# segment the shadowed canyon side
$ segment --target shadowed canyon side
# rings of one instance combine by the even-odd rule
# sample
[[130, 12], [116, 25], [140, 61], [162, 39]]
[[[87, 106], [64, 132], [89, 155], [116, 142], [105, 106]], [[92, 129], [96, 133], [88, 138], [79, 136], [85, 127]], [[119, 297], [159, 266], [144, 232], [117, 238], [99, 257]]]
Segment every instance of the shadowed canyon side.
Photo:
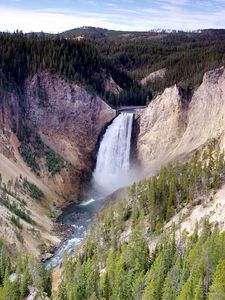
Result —
[[[31, 251], [36, 255], [45, 252], [51, 243], [58, 244], [59, 240], [52, 232], [52, 222], [49, 216], [56, 217], [58, 213], [57, 206], [65, 206], [72, 200], [76, 202], [83, 191], [83, 187], [90, 179], [93, 167], [98, 138], [115, 116], [116, 112], [97, 96], [92, 96], [83, 88], [75, 84], [67, 82], [56, 75], [51, 75], [46, 71], [26, 80], [22, 95], [13, 89], [1, 89], [0, 106], [0, 152], [1, 194], [5, 193], [10, 202], [5, 202], [5, 207], [0, 205], [1, 215], [1, 238], [9, 245], [15, 244], [17, 249], [24, 251]], [[13, 204], [20, 206], [23, 201], [30, 212], [30, 225], [22, 220], [23, 231], [20, 233], [15, 225], [7, 219], [12, 215], [6, 205]], [[29, 180], [29, 187], [42, 191], [44, 196], [37, 200], [35, 194], [27, 195], [26, 180]], [[18, 186], [16, 195], [12, 194], [9, 189], [14, 189], [14, 185]]]
[[158, 169], [163, 165], [182, 156], [188, 155], [194, 150], [203, 146], [212, 139], [219, 139], [221, 144], [221, 148], [224, 149], [225, 143], [225, 136], [224, 132], [225, 124], [224, 112], [225, 102], [225, 69], [224, 67], [208, 72], [204, 76], [203, 81], [200, 87], [190, 97], [184, 96], [183, 90], [176, 85], [170, 88], [167, 88], [164, 92], [151, 102], [147, 108], [135, 114], [136, 140], [135, 150], [137, 159], [143, 168], [145, 168], [147, 173]]
[[[52, 149], [72, 165], [72, 169], [76, 169], [81, 173], [87, 173], [86, 177], [78, 178], [71, 176], [71, 183], [66, 184], [66, 178], [62, 178], [61, 189], [63, 190], [65, 198], [74, 200], [77, 196], [73, 191], [76, 187], [77, 181], [80, 182], [78, 187], [78, 196], [80, 187], [86, 181], [88, 181], [93, 169], [93, 163], [95, 155], [96, 144], [99, 136], [107, 125], [115, 117], [116, 112], [97, 96], [92, 96], [83, 88], [75, 84], [71, 84], [62, 79], [47, 73], [41, 73], [26, 82], [25, 97], [28, 112], [27, 117], [30, 123], [36, 127], [44, 143]], [[40, 89], [45, 96], [45, 106], [41, 105]], [[63, 188], [64, 182], [65, 180], [65, 189]]]
[[[14, 131], [19, 138], [20, 142], [15, 144], [22, 149], [23, 158], [27, 158], [28, 166], [33, 168], [33, 164], [29, 165], [31, 160], [26, 152], [33, 151], [32, 158], [39, 166], [34, 171], [38, 174], [42, 181], [59, 194], [59, 198], [70, 199], [76, 199], [81, 193], [82, 184], [88, 181], [92, 172], [96, 146], [97, 142], [99, 136], [107, 125], [115, 117], [116, 112], [97, 96], [92, 96], [83, 88], [75, 84], [69, 83], [62, 79], [56, 75], [51, 75], [47, 72], [43, 72], [34, 76], [35, 77], [26, 80], [24, 90], [22, 96], [15, 93], [6, 93], [1, 108], [1, 120], [4, 133], [0, 136], [7, 141], [2, 147], [1, 152], [9, 156], [14, 152], [8, 150], [13, 148], [10, 141], [11, 132]], [[45, 158], [40, 157], [42, 153], [47, 151], [43, 144], [52, 150], [65, 161], [64, 165], [53, 173], [45, 167], [43, 161]], [[44, 148], [37, 153], [40, 147]]]

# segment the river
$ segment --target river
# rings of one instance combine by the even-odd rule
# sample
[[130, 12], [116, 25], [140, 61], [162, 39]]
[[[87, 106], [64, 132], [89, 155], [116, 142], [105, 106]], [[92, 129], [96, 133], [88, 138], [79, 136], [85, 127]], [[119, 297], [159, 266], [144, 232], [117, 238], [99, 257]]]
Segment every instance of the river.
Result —
[[106, 196], [118, 189], [131, 183], [129, 174], [130, 168], [130, 157], [131, 141], [133, 117], [133, 110], [121, 112], [108, 127], [102, 139], [97, 156], [97, 160], [95, 169], [93, 173], [91, 185], [88, 193], [90, 196], [85, 200], [78, 204], [73, 204], [66, 208], [60, 218], [60, 223], [70, 226], [71, 230], [71, 234], [69, 236], [60, 246], [56, 251], [54, 255], [46, 264], [48, 268], [58, 266], [61, 262], [64, 256], [64, 253], [71, 256], [75, 249], [83, 240], [87, 232], [88, 227], [92, 225], [94, 215], [103, 208]]

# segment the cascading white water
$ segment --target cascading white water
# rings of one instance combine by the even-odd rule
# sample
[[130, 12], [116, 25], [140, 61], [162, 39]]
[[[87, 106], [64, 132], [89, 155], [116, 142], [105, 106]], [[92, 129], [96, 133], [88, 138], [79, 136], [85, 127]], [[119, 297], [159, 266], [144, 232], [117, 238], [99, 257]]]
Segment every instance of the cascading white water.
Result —
[[93, 183], [94, 187], [91, 188], [90, 198], [78, 204], [76, 204], [71, 213], [71, 218], [67, 211], [67, 221], [63, 221], [63, 223], [72, 226], [72, 232], [69, 238], [65, 240], [57, 250], [54, 256], [46, 263], [47, 269], [59, 265], [62, 260], [64, 251], [69, 255], [74, 251], [75, 247], [81, 243], [86, 233], [87, 228], [90, 224], [94, 214], [102, 208], [104, 204], [102, 201], [97, 201], [119, 188], [132, 182], [129, 172], [130, 168], [130, 152], [132, 128], [133, 117], [133, 113], [127, 113], [123, 112], [117, 117], [107, 129], [99, 148], [96, 167], [93, 173]]
[[128, 173], [130, 166], [130, 152], [131, 140], [133, 117], [133, 113], [123, 112], [117, 117], [107, 129], [105, 133], [101, 142], [97, 157], [96, 167], [93, 174], [94, 184], [99, 191], [100, 189], [103, 194], [108, 194], [113, 191], [127, 184], [128, 182]]

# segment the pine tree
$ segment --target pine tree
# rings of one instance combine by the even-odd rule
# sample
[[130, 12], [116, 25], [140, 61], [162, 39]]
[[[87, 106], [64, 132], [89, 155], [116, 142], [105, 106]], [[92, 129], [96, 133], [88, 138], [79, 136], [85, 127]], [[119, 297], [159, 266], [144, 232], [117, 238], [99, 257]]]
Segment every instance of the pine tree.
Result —
[[212, 284], [210, 288], [209, 294], [207, 298], [207, 300], [221, 300], [225, 299], [225, 259], [223, 259], [217, 266], [216, 270], [214, 274]]

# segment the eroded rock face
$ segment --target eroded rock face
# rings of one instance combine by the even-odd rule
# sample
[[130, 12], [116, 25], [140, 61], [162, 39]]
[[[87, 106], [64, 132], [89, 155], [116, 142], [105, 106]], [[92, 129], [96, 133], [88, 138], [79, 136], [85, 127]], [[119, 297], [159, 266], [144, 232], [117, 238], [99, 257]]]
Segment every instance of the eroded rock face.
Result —
[[0, 153], [16, 163], [16, 159], [14, 155], [14, 148], [19, 147], [19, 143], [12, 143], [11, 138], [13, 132], [19, 132], [20, 124], [19, 119], [23, 117], [26, 126], [35, 128], [38, 132], [44, 143], [57, 153], [68, 163], [60, 172], [53, 176], [47, 170], [44, 162], [40, 161], [40, 167], [41, 167], [39, 179], [53, 191], [65, 200], [76, 201], [82, 193], [83, 183], [89, 180], [94, 165], [99, 139], [107, 126], [116, 115], [115, 110], [111, 109], [105, 102], [98, 97], [94, 96], [89, 93], [82, 87], [64, 80], [47, 72], [42, 72], [26, 80], [22, 93], [18, 96], [16, 92], [8, 92], [2, 91], [0, 99]]
[[120, 86], [116, 84], [116, 83], [111, 76], [110, 76], [106, 78], [104, 82], [105, 87], [105, 91], [108, 92], [110, 92], [116, 95], [117, 95], [121, 94], [119, 93], [122, 92], [122, 88], [120, 88]]
[[12, 160], [16, 160], [15, 159], [13, 148], [10, 141], [12, 130], [14, 130], [18, 127], [19, 119], [19, 101], [18, 96], [15, 92], [11, 92], [11, 93], [5, 91], [1, 91], [0, 100], [0, 153], [1, 153], [8, 158]]
[[[117, 113], [98, 97], [92, 96], [83, 88], [52, 75], [46, 71], [27, 80], [19, 94], [17, 90], [8, 90], [1, 87], [0, 94], [0, 186], [11, 181], [14, 190], [14, 183], [17, 182], [17, 198], [9, 194], [10, 201], [21, 207], [20, 199], [26, 200], [26, 208], [37, 225], [30, 224], [20, 219], [23, 229], [20, 233], [16, 225], [9, 220], [13, 213], [5, 206], [0, 204], [0, 236], [9, 246], [22, 252], [27, 252], [37, 256], [47, 249], [50, 242], [55, 245], [59, 243], [59, 238], [56, 237], [56, 231], [52, 232], [53, 226], [48, 214], [56, 218], [59, 212], [58, 207], [66, 206], [71, 201], [79, 201], [84, 182], [91, 175], [99, 139], [105, 128]], [[39, 158], [38, 162], [41, 169], [39, 176], [32, 172], [18, 151], [22, 144], [18, 139], [21, 129], [24, 129], [22, 125], [33, 128], [32, 135], [37, 130], [44, 143], [68, 162], [58, 173], [52, 175], [47, 168], [44, 156]], [[39, 201], [26, 194], [24, 190], [18, 187], [18, 181], [22, 188], [24, 177], [41, 189], [45, 197]]]
[[166, 68], [163, 68], [151, 73], [145, 77], [140, 81], [141, 85], [145, 85], [149, 82], [153, 81], [157, 79], [163, 79], [165, 77], [166, 73]]
[[112, 109], [101, 99], [88, 93], [84, 88], [64, 80], [55, 75], [51, 75], [47, 72], [43, 72], [26, 81], [25, 88], [25, 102], [28, 122], [36, 127], [44, 143], [71, 164], [65, 169], [54, 177], [44, 176], [44, 181], [57, 191], [61, 195], [66, 199], [75, 200], [82, 194], [82, 187], [85, 181], [87, 181], [91, 174], [93, 169], [98, 140], [107, 125], [116, 116], [116, 111]]
[[164, 160], [169, 154], [171, 150], [176, 148], [186, 128], [187, 112], [187, 106], [183, 100], [182, 102], [182, 97], [177, 86], [166, 89], [162, 95], [158, 96], [155, 100], [151, 102], [149, 106], [137, 115], [138, 120], [139, 132], [137, 140], [137, 155], [138, 159], [143, 165], [155, 160]]
[[103, 101], [98, 97], [92, 96], [83, 88], [75, 84], [70, 83], [48, 73], [42, 73], [34, 76], [31, 80], [27, 80], [25, 88], [25, 95], [26, 103], [29, 119], [37, 128], [44, 142], [57, 153], [59, 154], [73, 165], [80, 169], [90, 170], [93, 163], [93, 155], [95, 151], [96, 144], [101, 133], [107, 125], [115, 116], [116, 112], [112, 109]]
[[142, 166], [148, 166], [150, 169], [153, 164], [159, 166], [181, 155], [185, 155], [207, 143], [210, 139], [220, 137], [222, 141], [221, 147], [225, 147], [225, 136], [224, 132], [225, 128], [225, 69], [223, 67], [213, 71], [207, 72], [204, 76], [202, 84], [194, 93], [192, 97], [188, 100], [184, 98], [179, 87], [174, 86], [165, 90], [164, 93], [151, 102], [149, 106], [143, 111], [138, 113], [136, 117], [138, 125], [137, 142], [137, 158]]

